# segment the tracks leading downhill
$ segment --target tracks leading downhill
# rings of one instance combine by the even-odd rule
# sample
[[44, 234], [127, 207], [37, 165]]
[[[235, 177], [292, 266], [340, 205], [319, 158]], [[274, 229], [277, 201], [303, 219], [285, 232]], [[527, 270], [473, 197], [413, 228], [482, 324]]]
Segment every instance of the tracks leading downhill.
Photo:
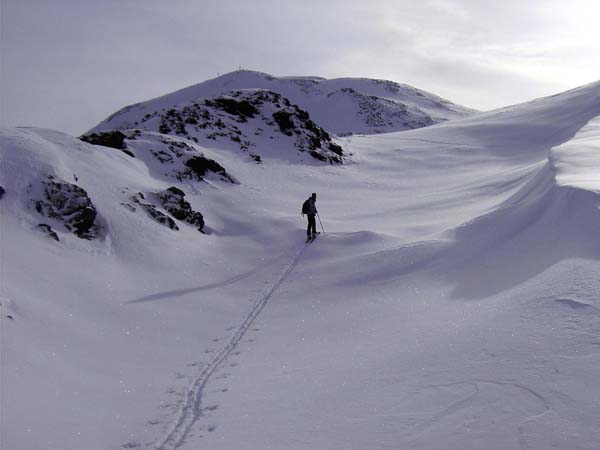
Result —
[[176, 420], [164, 437], [154, 446], [155, 450], [176, 450], [181, 446], [194, 424], [202, 415], [202, 401], [204, 390], [212, 376], [239, 344], [248, 330], [259, 315], [269, 300], [298, 264], [307, 246], [305, 243], [295, 255], [292, 261], [265, 294], [255, 302], [226, 345], [220, 352], [209, 361], [202, 371], [189, 386]]

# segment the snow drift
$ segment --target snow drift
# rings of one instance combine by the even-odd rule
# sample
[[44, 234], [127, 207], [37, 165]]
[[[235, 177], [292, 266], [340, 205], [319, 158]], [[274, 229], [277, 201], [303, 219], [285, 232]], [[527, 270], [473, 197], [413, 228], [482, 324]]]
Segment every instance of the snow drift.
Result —
[[[461, 189], [468, 189], [482, 206], [490, 193], [495, 200], [474, 217], [441, 231], [428, 242], [411, 243], [394, 250], [387, 256], [375, 254], [381, 260], [373, 265], [373, 270], [358, 276], [360, 280], [423, 270], [441, 271], [456, 285], [455, 296], [480, 298], [495, 294], [530, 279], [562, 260], [580, 258], [596, 260], [600, 258], [600, 201], [598, 185], [600, 169], [599, 148], [600, 83], [594, 83], [565, 93], [434, 127], [395, 135], [388, 145], [398, 145], [395, 156], [405, 162], [414, 160], [413, 147], [427, 153], [426, 159], [442, 158], [446, 167], [456, 169], [462, 178]], [[497, 168], [477, 167], [480, 172], [490, 172], [482, 181], [476, 173], [469, 173], [474, 160], [479, 165], [480, 151], [486, 152]], [[493, 171], [506, 164], [512, 167], [511, 173]]]

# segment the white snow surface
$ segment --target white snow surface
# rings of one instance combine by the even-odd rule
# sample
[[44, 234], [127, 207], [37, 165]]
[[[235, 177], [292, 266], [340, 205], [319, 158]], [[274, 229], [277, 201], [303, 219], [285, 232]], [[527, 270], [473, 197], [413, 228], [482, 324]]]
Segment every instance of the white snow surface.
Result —
[[146, 130], [143, 120], [145, 115], [154, 113], [241, 90], [268, 90], [280, 94], [309, 113], [312, 120], [329, 132], [338, 135], [383, 133], [411, 129], [460, 118], [473, 114], [475, 110], [461, 106], [435, 95], [411, 86], [390, 81], [361, 78], [326, 79], [317, 77], [276, 77], [256, 71], [240, 70], [223, 75], [148, 101], [128, 106], [115, 113], [90, 131], [120, 130], [139, 127]]
[[[219, 162], [239, 184], [208, 176], [204, 181], [176, 180], [148, 153], [162, 138], [149, 131], [127, 144], [135, 159], [115, 149], [91, 145], [53, 130], [22, 128], [0, 130], [0, 184], [6, 191], [0, 200], [0, 385], [0, 449], [298, 450], [303, 449], [594, 450], [600, 438], [600, 82], [551, 97], [418, 130], [343, 138], [341, 142], [351, 155], [344, 165], [299, 164], [295, 157], [267, 158], [257, 165], [234, 152], [188, 143], [194, 149]], [[35, 228], [44, 221], [30, 203], [32, 189], [48, 174], [84, 188], [98, 210], [99, 238], [85, 241], [57, 226], [58, 243]], [[136, 192], [149, 193], [177, 185], [194, 208], [204, 213], [206, 235], [181, 221], [176, 232], [125, 206]], [[313, 244], [304, 244], [305, 226], [299, 207], [312, 191], [318, 193], [317, 206], [325, 229]]]

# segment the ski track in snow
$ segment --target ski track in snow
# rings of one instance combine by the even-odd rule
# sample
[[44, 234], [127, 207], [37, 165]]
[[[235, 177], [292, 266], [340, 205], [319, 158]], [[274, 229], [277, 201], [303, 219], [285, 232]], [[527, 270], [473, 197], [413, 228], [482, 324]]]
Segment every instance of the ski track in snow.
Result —
[[202, 415], [202, 399], [205, 387], [217, 370], [227, 359], [240, 342], [269, 300], [279, 287], [297, 266], [308, 244], [304, 244], [296, 254], [291, 262], [282, 274], [263, 296], [254, 304], [224, 348], [206, 365], [198, 377], [193, 380], [184, 398], [178, 417], [169, 431], [155, 447], [155, 450], [175, 450], [183, 444], [193, 425]]
[[456, 386], [467, 385], [472, 386], [473, 391], [461, 399], [454, 402], [442, 410], [434, 414], [429, 418], [421, 423], [416, 429], [417, 434], [422, 432], [463, 409], [473, 404], [476, 400], [485, 390], [485, 385], [494, 385], [506, 389], [515, 389], [525, 395], [529, 396], [537, 402], [540, 408], [540, 412], [536, 414], [524, 418], [521, 422], [516, 424], [518, 435], [518, 442], [520, 450], [527, 450], [531, 448], [528, 443], [526, 428], [528, 424], [534, 422], [539, 418], [549, 413], [552, 409], [549, 400], [543, 395], [530, 387], [511, 380], [485, 379], [474, 379], [448, 383], [423, 386], [424, 390], [439, 388], [447, 388]]

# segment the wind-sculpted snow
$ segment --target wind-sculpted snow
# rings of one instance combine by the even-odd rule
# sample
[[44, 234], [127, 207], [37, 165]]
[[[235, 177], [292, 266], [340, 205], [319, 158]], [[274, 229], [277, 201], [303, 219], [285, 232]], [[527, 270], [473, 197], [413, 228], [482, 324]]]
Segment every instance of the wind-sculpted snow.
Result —
[[559, 185], [564, 186], [569, 186], [585, 190], [589, 190], [600, 194], [600, 115], [593, 119], [578, 132], [573, 139], [552, 149], [550, 155], [550, 160], [554, 169], [556, 170], [556, 180]]
[[[447, 252], [443, 252], [437, 263], [454, 267], [447, 273], [454, 274], [466, 267], [465, 273], [458, 275], [459, 283], [455, 295], [472, 297], [476, 298], [497, 293], [530, 279], [563, 260], [574, 259], [600, 259], [600, 237], [598, 233], [600, 226], [600, 195], [591, 191], [557, 184], [555, 170], [550, 163], [546, 163], [533, 173], [531, 179], [515, 194], [491, 212], [456, 229], [454, 236], [455, 242]], [[520, 254], [518, 260], [514, 259], [514, 254]]]
[[[600, 81], [559, 94], [492, 111], [480, 113], [460, 121], [439, 125], [434, 128], [426, 128], [419, 131], [418, 136], [423, 139], [431, 138], [439, 140], [443, 136], [452, 136], [455, 142], [467, 143], [486, 150], [495, 155], [510, 158], [519, 157], [533, 161], [540, 161], [547, 158], [550, 149], [568, 141], [590, 121], [600, 114]], [[439, 128], [447, 128], [444, 132]]]
[[[360, 275], [354, 274], [354, 281], [392, 276], [409, 272], [440, 270], [457, 285], [453, 295], [458, 297], [479, 298], [495, 294], [533, 278], [561, 261], [572, 259], [600, 259], [600, 84], [596, 83], [561, 95], [485, 114], [450, 125], [397, 136], [398, 141], [429, 151], [426, 147], [447, 148], [441, 156], [447, 166], [471, 159], [469, 155], [481, 149], [500, 165], [510, 162], [515, 172], [472, 182], [463, 179], [462, 189], [471, 189], [474, 196], [491, 191], [499, 201], [462, 223], [448, 228], [434, 240], [414, 243], [373, 256], [366, 256], [365, 266], [372, 265], [372, 269]], [[482, 136], [487, 136], [488, 143], [481, 143]]]
[[[477, 297], [497, 292], [525, 281], [564, 260], [577, 258], [595, 260], [600, 258], [600, 143], [599, 115], [578, 131], [572, 139], [548, 151], [548, 159], [533, 166], [530, 175], [516, 192], [489, 212], [456, 229], [453, 238], [455, 242], [447, 253], [443, 253], [439, 263], [457, 267], [465, 264], [470, 267], [466, 274], [461, 275], [456, 295]], [[513, 256], [520, 253], [520, 257], [516, 261]]]

